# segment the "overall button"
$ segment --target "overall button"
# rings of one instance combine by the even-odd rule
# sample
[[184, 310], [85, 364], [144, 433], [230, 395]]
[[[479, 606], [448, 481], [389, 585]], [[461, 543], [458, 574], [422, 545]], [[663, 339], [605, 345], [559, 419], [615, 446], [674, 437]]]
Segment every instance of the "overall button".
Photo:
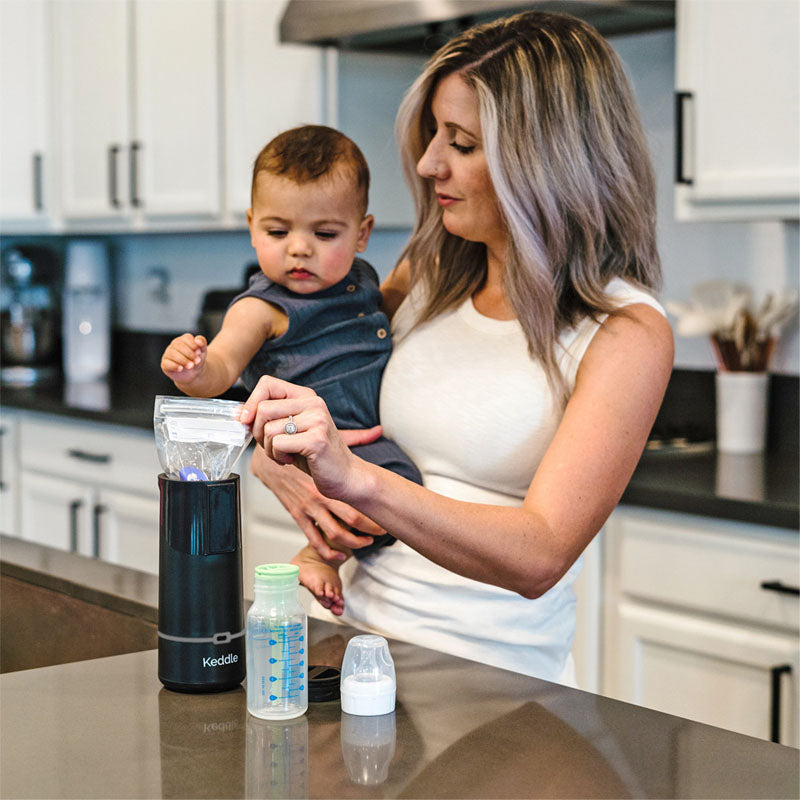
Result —
[[346, 287], [346, 291], [350, 293], [354, 292], [356, 290], [356, 286], [355, 284], [351, 284]]
[[384, 339], [388, 335], [386, 329], [384, 328], [379, 328], [377, 331], [377, 335], [379, 339]]

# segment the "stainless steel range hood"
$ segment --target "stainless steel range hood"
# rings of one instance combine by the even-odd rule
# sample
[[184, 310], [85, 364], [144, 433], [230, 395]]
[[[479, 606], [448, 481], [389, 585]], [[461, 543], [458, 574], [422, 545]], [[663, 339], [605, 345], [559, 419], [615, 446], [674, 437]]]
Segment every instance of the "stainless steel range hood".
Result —
[[280, 41], [336, 47], [349, 50], [385, 50], [422, 53], [431, 53], [453, 35], [473, 25], [525, 9], [535, 9], [571, 13], [586, 20], [606, 35], [675, 27], [675, 0], [530, 0], [523, 2], [512, 0], [289, 0], [280, 25]]

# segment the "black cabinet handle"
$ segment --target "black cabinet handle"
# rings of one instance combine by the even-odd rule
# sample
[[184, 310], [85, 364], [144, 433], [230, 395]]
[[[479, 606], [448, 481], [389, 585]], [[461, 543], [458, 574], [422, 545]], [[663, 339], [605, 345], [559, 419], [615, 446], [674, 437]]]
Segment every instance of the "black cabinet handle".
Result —
[[41, 153], [37, 152], [33, 154], [33, 203], [35, 212], [44, 210], [43, 193], [43, 182], [42, 177], [43, 157]]
[[71, 502], [69, 507], [70, 517], [70, 549], [73, 553], [78, 551], [78, 513], [83, 504], [83, 500], [76, 500]]
[[113, 208], [121, 208], [121, 203], [118, 196], [118, 182], [117, 167], [118, 155], [121, 148], [117, 145], [110, 145], [108, 149], [108, 172], [109, 184], [108, 188], [109, 194], [109, 202]]
[[790, 664], [785, 664], [771, 668], [771, 700], [770, 723], [770, 737], [772, 742], [779, 743], [780, 739], [781, 686], [781, 679], [784, 674], [791, 674], [792, 668]]
[[129, 174], [130, 200], [132, 207], [137, 208], [141, 207], [142, 203], [138, 193], [138, 153], [141, 149], [141, 143], [137, 142], [132, 142], [130, 146], [129, 155]]
[[101, 527], [100, 524], [100, 517], [107, 509], [107, 507], [101, 504], [94, 505], [93, 516], [93, 558], [100, 558]]
[[800, 587], [783, 584], [780, 580], [774, 580], [772, 581], [765, 581], [760, 584], [761, 589], [794, 596], [800, 596]]
[[111, 462], [112, 458], [110, 454], [97, 454], [75, 449], [71, 449], [67, 451], [67, 455], [72, 458], [93, 463], [102, 464], [107, 464]]
[[675, 93], [675, 118], [676, 134], [675, 138], [676, 142], [675, 159], [675, 183], [680, 184], [693, 185], [693, 179], [685, 174], [684, 170], [685, 148], [684, 137], [685, 115], [685, 103], [693, 98], [693, 94], [690, 92], [679, 91]]

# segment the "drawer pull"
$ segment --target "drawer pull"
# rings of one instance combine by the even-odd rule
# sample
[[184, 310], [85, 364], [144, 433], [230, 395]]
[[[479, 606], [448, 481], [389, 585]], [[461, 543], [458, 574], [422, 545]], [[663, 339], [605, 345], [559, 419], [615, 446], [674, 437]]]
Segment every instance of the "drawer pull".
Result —
[[791, 674], [793, 668], [788, 664], [771, 667], [771, 700], [770, 723], [770, 737], [772, 742], [779, 743], [780, 739], [781, 686], [781, 679], [784, 674]]
[[70, 552], [78, 552], [78, 513], [83, 505], [83, 500], [76, 500], [71, 502], [69, 506], [70, 518]]
[[784, 584], [781, 581], [775, 580], [773, 581], [765, 581], [761, 583], [761, 589], [772, 591], [782, 594], [786, 594], [796, 596], [800, 596], [800, 587], [792, 586]]
[[107, 507], [101, 504], [94, 505], [93, 534], [93, 557], [99, 560], [101, 547], [101, 525], [100, 520], [103, 513], [107, 511]]
[[71, 449], [67, 451], [69, 457], [88, 462], [100, 464], [107, 464], [111, 462], [111, 456], [107, 454], [97, 454], [75, 449]]
[[120, 150], [120, 145], [110, 145], [107, 152], [108, 166], [108, 177], [109, 183], [108, 188], [109, 198], [109, 202], [112, 208], [121, 208], [121, 203], [118, 196], [118, 184], [117, 161]]

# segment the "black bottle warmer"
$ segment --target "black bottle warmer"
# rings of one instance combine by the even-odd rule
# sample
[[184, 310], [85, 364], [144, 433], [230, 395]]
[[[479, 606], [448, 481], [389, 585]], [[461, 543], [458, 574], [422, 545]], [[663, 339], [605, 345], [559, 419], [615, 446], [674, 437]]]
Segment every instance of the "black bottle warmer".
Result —
[[214, 481], [186, 481], [170, 478], [163, 473], [159, 475], [160, 505], [159, 605], [158, 624], [158, 678], [167, 689], [184, 692], [212, 692], [232, 689], [241, 683], [246, 673], [242, 578], [241, 525], [239, 476], [233, 473], [226, 479]]

